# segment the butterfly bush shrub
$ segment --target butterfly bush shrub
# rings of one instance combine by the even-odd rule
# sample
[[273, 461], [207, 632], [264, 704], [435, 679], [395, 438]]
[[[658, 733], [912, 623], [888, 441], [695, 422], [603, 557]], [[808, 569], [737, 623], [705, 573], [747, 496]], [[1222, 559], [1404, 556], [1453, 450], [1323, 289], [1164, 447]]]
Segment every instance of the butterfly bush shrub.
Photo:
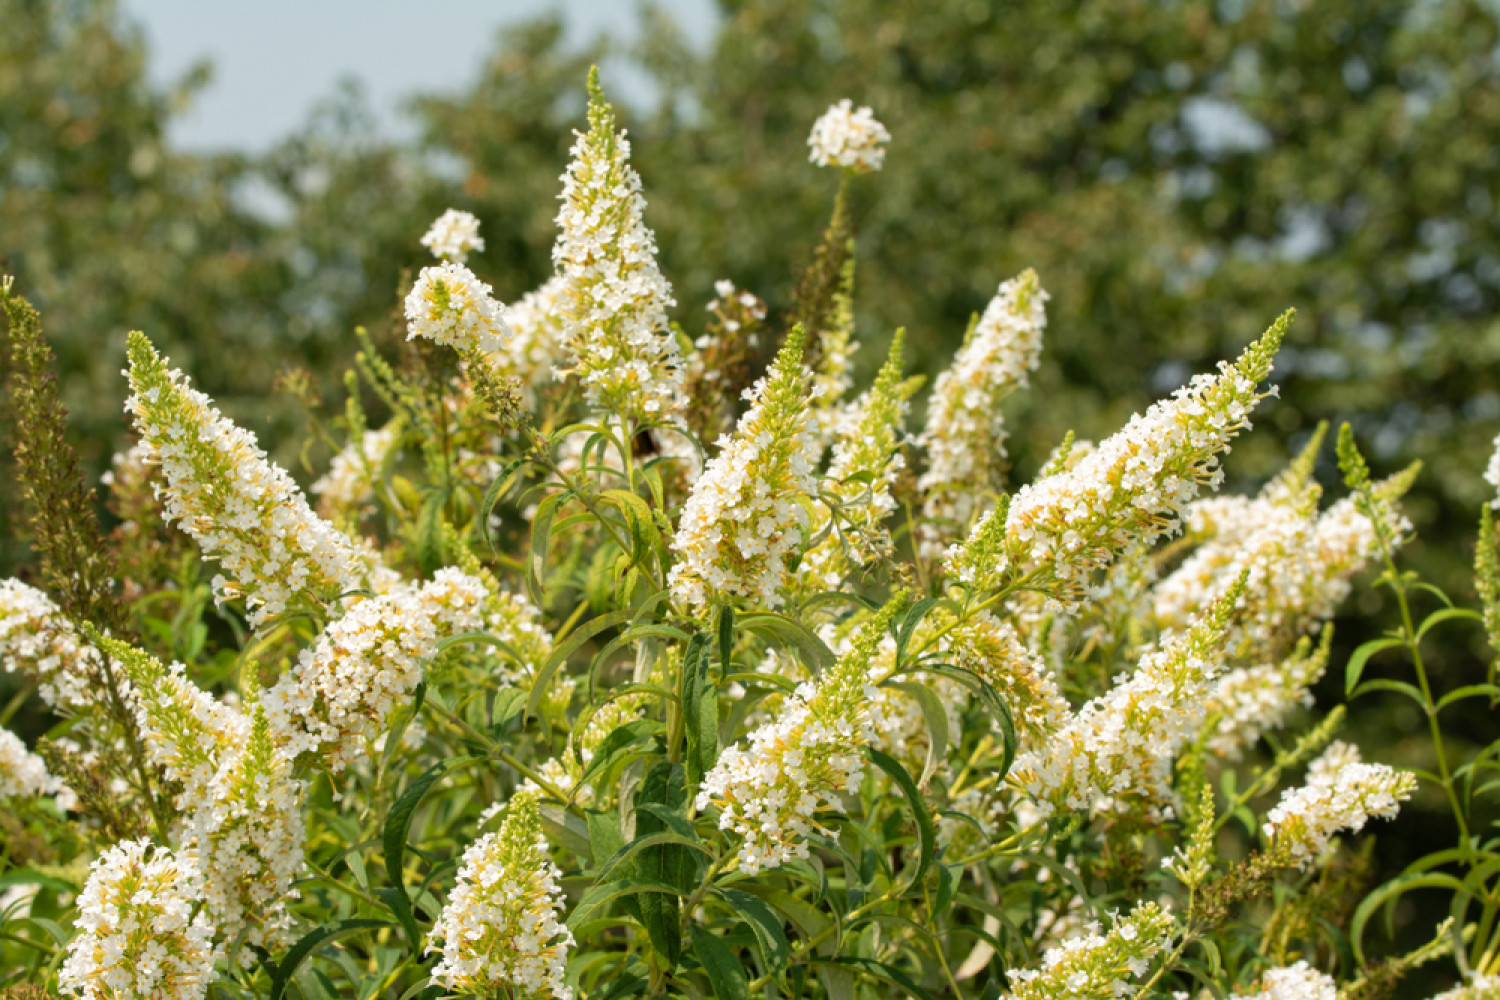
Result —
[[[1492, 996], [1500, 986], [1500, 853], [1476, 819], [1493, 806], [1495, 749], [1445, 745], [1442, 712], [1456, 702], [1500, 696], [1493, 676], [1435, 691], [1422, 648], [1466, 627], [1500, 643], [1500, 562], [1490, 509], [1481, 515], [1476, 575], [1482, 610], [1463, 609], [1402, 571], [1396, 559], [1412, 532], [1400, 503], [1418, 470], [1375, 480], [1345, 427], [1336, 442], [1344, 493], [1327, 499], [1314, 475], [1324, 431], [1254, 496], [1220, 493], [1227, 457], [1264, 402], [1290, 317], [1099, 442], [1066, 437], [1028, 483], [1007, 467], [1005, 408], [1045, 350], [1048, 294], [1036, 272], [1007, 276], [928, 395], [905, 370], [899, 329], [869, 389], [856, 394], [851, 367], [870, 337], [855, 327], [851, 186], [874, 185], [892, 139], [870, 110], [842, 100], [811, 128], [810, 161], [838, 172], [838, 195], [788, 318], [725, 278], [706, 318], [675, 318], [625, 134], [594, 82], [586, 122], [563, 173], [553, 279], [511, 305], [484, 281], [478, 220], [452, 209], [414, 244], [436, 257], [403, 292], [407, 341], [377, 347], [364, 333], [341, 415], [309, 424], [335, 456], [302, 487], [139, 332], [129, 337], [124, 408], [136, 441], [104, 483], [112, 528], [102, 533], [66, 433], [37, 313], [6, 283], [18, 500], [33, 512], [34, 573], [0, 583], [0, 659], [16, 690], [2, 718], [49, 720], [35, 745], [0, 730], [0, 981], [10, 998], [60, 994], [87, 999], [508, 997], [1333, 998], [1401, 995], [1403, 976], [1429, 962], [1455, 983], [1447, 998]], [[1393, 595], [1401, 623], [1344, 663], [1347, 695], [1413, 699], [1429, 724], [1428, 767], [1403, 771], [1336, 737], [1345, 709], [1315, 714], [1310, 689], [1331, 667], [1330, 619], [1366, 569]], [[1368, 834], [1417, 793], [1448, 805], [1458, 842], [1389, 884], [1369, 885]], [[1376, 919], [1416, 888], [1448, 896], [1452, 918], [1398, 950]]]

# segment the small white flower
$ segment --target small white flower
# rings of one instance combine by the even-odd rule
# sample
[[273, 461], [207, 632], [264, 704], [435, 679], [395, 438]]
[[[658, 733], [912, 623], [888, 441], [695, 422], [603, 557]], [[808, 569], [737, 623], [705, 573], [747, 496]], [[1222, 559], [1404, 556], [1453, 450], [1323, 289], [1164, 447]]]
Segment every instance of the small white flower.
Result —
[[479, 219], [467, 212], [449, 208], [435, 221], [420, 241], [422, 245], [430, 250], [435, 257], [462, 264], [470, 252], [483, 251], [485, 244], [479, 234]]
[[850, 100], [846, 98], [829, 108], [815, 123], [807, 141], [810, 151], [810, 161], [820, 166], [836, 165], [856, 172], [869, 172], [881, 169], [885, 154], [883, 146], [891, 137], [885, 127], [875, 118], [869, 106], [854, 111]]

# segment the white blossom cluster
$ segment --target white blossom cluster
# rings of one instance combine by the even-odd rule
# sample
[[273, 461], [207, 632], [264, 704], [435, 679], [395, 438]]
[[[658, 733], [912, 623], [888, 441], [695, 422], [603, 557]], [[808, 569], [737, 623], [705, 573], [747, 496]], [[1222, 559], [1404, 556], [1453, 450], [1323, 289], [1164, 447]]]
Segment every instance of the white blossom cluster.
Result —
[[221, 940], [268, 948], [285, 944], [291, 922], [286, 907], [293, 882], [303, 865], [304, 820], [301, 808], [304, 783], [292, 777], [291, 762], [274, 744], [263, 711], [256, 703], [249, 714], [212, 696], [188, 679], [181, 663], [165, 665], [137, 649], [105, 640], [132, 682], [131, 697], [150, 758], [181, 788], [174, 802], [182, 818], [173, 832], [178, 855], [195, 859], [203, 908]]
[[678, 347], [667, 326], [666, 309], [674, 304], [669, 286], [657, 266], [655, 238], [645, 223], [640, 178], [629, 163], [630, 145], [623, 132], [615, 132], [613, 111], [595, 88], [591, 94], [588, 132], [579, 135], [563, 179], [562, 205], [557, 220], [560, 230], [553, 252], [554, 264], [564, 283], [559, 300], [570, 364], [562, 373], [577, 376], [592, 404], [627, 421], [660, 423], [683, 409], [683, 369]]
[[571, 933], [558, 919], [563, 903], [559, 868], [551, 861], [540, 824], [538, 792], [524, 788], [513, 795], [499, 830], [482, 837], [465, 850], [454, 888], [432, 931], [434, 951], [440, 939], [442, 958], [432, 970], [432, 978], [452, 991], [489, 995], [503, 988], [508, 995], [571, 1000], [574, 991], [563, 981], [568, 951], [574, 942]]
[[451, 567], [439, 570], [431, 581], [419, 587], [403, 585], [382, 596], [360, 601], [322, 633], [313, 647], [300, 652], [295, 666], [262, 697], [275, 741], [291, 758], [308, 752], [325, 755], [330, 766], [338, 771], [360, 756], [367, 740], [376, 737], [387, 714], [410, 695], [422, 678], [426, 661], [436, 654], [439, 643], [449, 636], [479, 630], [486, 590], [482, 582]]
[[1431, 1000], [1497, 1000], [1500, 996], [1500, 976], [1492, 975], [1475, 974], [1467, 982], [1435, 996]]
[[1253, 992], [1243, 994], [1238, 992], [1231, 994], [1229, 1000], [1336, 1000], [1338, 993], [1337, 984], [1330, 976], [1312, 967], [1305, 961], [1299, 961], [1290, 966], [1270, 969], [1263, 973]]
[[1170, 639], [1163, 648], [1143, 654], [1133, 675], [1117, 677], [1114, 689], [1089, 701], [1040, 748], [1018, 757], [1010, 779], [1034, 800], [1045, 816], [1058, 811], [1114, 812], [1139, 807], [1154, 816], [1172, 803], [1171, 772], [1177, 751], [1195, 731], [1210, 682], [1220, 669], [1219, 651], [1225, 608], [1222, 604], [1187, 632]]
[[196, 1000], [205, 996], [213, 977], [216, 954], [211, 942], [214, 930], [205, 913], [192, 913], [201, 892], [199, 873], [191, 859], [140, 841], [125, 841], [104, 852], [92, 865], [88, 880], [77, 902], [76, 935], [68, 945], [68, 954], [58, 973], [61, 992], [86, 1000]]
[[752, 405], [739, 422], [733, 435], [720, 438], [720, 453], [709, 461], [687, 500], [671, 545], [679, 558], [669, 574], [673, 597], [699, 608], [743, 598], [771, 608], [781, 605], [792, 578], [786, 559], [802, 545], [809, 521], [807, 505], [816, 489], [817, 442], [808, 425], [805, 398], [806, 377], [801, 364], [801, 340], [793, 336], [779, 354], [772, 371], [746, 393]]
[[1295, 708], [1311, 708], [1314, 701], [1310, 688], [1322, 677], [1328, 662], [1329, 646], [1325, 643], [1314, 649], [1306, 642], [1284, 660], [1228, 670], [1213, 683], [1205, 707], [1208, 716], [1216, 720], [1207, 740], [1207, 748], [1217, 756], [1237, 761], [1265, 732], [1281, 727]]
[[562, 276], [555, 276], [506, 308], [504, 317], [511, 334], [501, 351], [490, 356], [491, 363], [499, 374], [515, 377], [530, 393], [555, 379], [554, 369], [565, 360], [562, 297], [566, 286]]
[[1006, 995], [1009, 1000], [1113, 1000], [1134, 995], [1139, 991], [1134, 982], [1148, 972], [1153, 958], [1170, 943], [1175, 924], [1169, 912], [1155, 903], [1145, 903], [1136, 907], [1127, 917], [1114, 919], [1113, 925], [1106, 934], [1096, 925], [1087, 926], [1085, 934], [1065, 940], [1046, 951], [1040, 969], [1011, 969], [1012, 991]]
[[379, 429], [366, 429], [357, 441], [352, 439], [331, 461], [328, 471], [311, 485], [310, 492], [319, 498], [320, 512], [326, 516], [358, 516], [374, 496], [376, 482], [389, 455], [399, 441], [402, 429], [400, 421], [394, 420]]
[[701, 811], [714, 804], [719, 810], [719, 826], [743, 839], [736, 857], [736, 868], [749, 875], [779, 867], [789, 861], [810, 856], [806, 839], [812, 832], [824, 830], [815, 817], [820, 810], [841, 808], [842, 796], [856, 793], [864, 776], [864, 748], [875, 739], [870, 706], [877, 693], [869, 681], [869, 670], [894, 609], [890, 605], [866, 624], [845, 655], [812, 682], [802, 683], [786, 701], [776, 718], [751, 732], [749, 748], [729, 747], [702, 781], [695, 806]]
[[1183, 510], [1204, 483], [1217, 488], [1223, 477], [1218, 458], [1239, 431], [1249, 426], [1249, 414], [1262, 395], [1256, 387], [1270, 370], [1271, 360], [1285, 330], [1285, 317], [1231, 365], [1222, 363], [1217, 375], [1199, 375], [1167, 400], [1153, 405], [1070, 469], [1047, 476], [1018, 490], [1009, 506], [1006, 531], [1011, 557], [1023, 567], [1049, 569], [1059, 595], [1081, 598], [1095, 570], [1108, 565], [1119, 551], [1134, 542], [1146, 544], [1178, 531]]
[[948, 368], [938, 376], [929, 404], [926, 428], [919, 439], [927, 454], [927, 467], [917, 482], [924, 495], [921, 554], [928, 559], [940, 556], [953, 531], [965, 529], [987, 490], [998, 489], [1006, 457], [1004, 419], [999, 405], [1013, 390], [1026, 388], [1030, 373], [1038, 368], [1046, 323], [1045, 304], [1049, 298], [1030, 269], [1002, 283]]
[[492, 295], [492, 288], [462, 264], [447, 262], [424, 268], [403, 303], [409, 340], [419, 336], [461, 352], [476, 351], [487, 354], [503, 351], [510, 336], [502, 305]]
[[252, 434], [217, 413], [208, 397], [189, 387], [185, 375], [168, 367], [142, 333], [129, 335], [130, 366], [127, 373], [133, 393], [127, 403], [143, 443], [149, 446], [167, 484], [162, 492], [166, 519], [176, 524], [198, 543], [205, 557], [218, 560], [225, 574], [215, 577], [214, 590], [221, 600], [244, 595], [251, 623], [257, 626], [303, 600], [325, 603], [362, 586], [373, 567], [370, 557], [334, 526], [313, 513], [299, 487], [283, 469], [269, 461]]
[[860, 173], [876, 171], [882, 167], [885, 155], [884, 144], [892, 138], [886, 128], [875, 118], [869, 106], [854, 110], [850, 99], [845, 98], [830, 107], [815, 123], [807, 140], [810, 161], [819, 166], [836, 166]]
[[[1497, 490], [1497, 494], [1500, 494], [1500, 435], [1494, 440], [1492, 454], [1483, 477], [1485, 481]], [[1490, 501], [1492, 507], [1500, 509], [1500, 495]]]
[[480, 221], [471, 213], [450, 208], [435, 220], [419, 242], [436, 257], [462, 265], [470, 252], [482, 251], [486, 244], [479, 235]]
[[1397, 814], [1400, 803], [1410, 797], [1417, 783], [1412, 773], [1396, 771], [1385, 765], [1362, 763], [1357, 747], [1337, 741], [1310, 765], [1307, 783], [1300, 788], [1288, 789], [1266, 818], [1262, 828], [1272, 854], [1307, 869], [1317, 860], [1337, 832], [1361, 830], [1370, 817], [1389, 819]]
[[50, 708], [66, 714], [78, 714], [93, 707], [103, 695], [94, 678], [99, 673], [99, 655], [45, 593], [16, 579], [0, 580], [0, 662], [7, 673], [19, 671], [37, 684], [38, 693]]
[[9, 798], [27, 798], [38, 795], [64, 793], [64, 785], [49, 773], [42, 759], [28, 749], [19, 736], [7, 729], [0, 728], [0, 803]]

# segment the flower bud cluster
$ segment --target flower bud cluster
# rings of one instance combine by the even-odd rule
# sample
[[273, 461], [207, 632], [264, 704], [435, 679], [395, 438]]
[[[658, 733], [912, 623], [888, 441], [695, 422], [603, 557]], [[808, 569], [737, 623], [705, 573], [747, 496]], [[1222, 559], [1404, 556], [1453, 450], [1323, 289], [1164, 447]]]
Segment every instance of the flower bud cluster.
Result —
[[673, 596], [697, 608], [745, 599], [773, 608], [781, 604], [793, 578], [786, 559], [802, 545], [808, 522], [807, 506], [816, 487], [814, 467], [818, 457], [816, 440], [808, 425], [805, 393], [808, 380], [801, 364], [802, 336], [795, 331], [780, 351], [770, 372], [746, 394], [752, 405], [739, 422], [734, 434], [720, 439], [720, 453], [710, 460], [691, 490], [671, 545], [679, 558], [669, 574]]
[[359, 758], [391, 710], [406, 700], [422, 678], [426, 662], [438, 652], [438, 644], [449, 636], [479, 630], [486, 589], [480, 581], [454, 568], [444, 568], [423, 586], [402, 585], [381, 596], [359, 601], [344, 616], [327, 627], [312, 648], [301, 651], [295, 666], [262, 697], [276, 743], [292, 758], [304, 753], [322, 754], [334, 771]]
[[1307, 784], [1286, 791], [1277, 805], [1268, 813], [1262, 829], [1268, 843], [1268, 853], [1279, 860], [1305, 869], [1312, 866], [1338, 832], [1345, 830], [1358, 832], [1371, 817], [1390, 819], [1398, 813], [1400, 803], [1410, 797], [1416, 786], [1415, 774], [1396, 771], [1385, 765], [1362, 763], [1357, 748], [1337, 741], [1310, 765]]
[[874, 116], [869, 106], [853, 110], [852, 100], [846, 98], [831, 106], [815, 123], [807, 141], [810, 161], [819, 166], [838, 166], [857, 173], [877, 171], [882, 167], [885, 154], [884, 144], [890, 140], [890, 133]]
[[43, 794], [65, 794], [65, 788], [60, 781], [50, 774], [41, 758], [29, 751], [19, 736], [7, 729], [0, 728], [0, 802], [10, 798], [27, 798]]
[[527, 788], [513, 794], [499, 830], [483, 836], [464, 851], [455, 887], [433, 928], [433, 951], [440, 940], [442, 958], [432, 970], [432, 979], [453, 991], [489, 995], [503, 989], [509, 995], [571, 1000], [574, 990], [563, 982], [567, 958], [574, 937], [558, 919], [563, 903], [560, 871], [551, 860], [541, 828], [538, 791]]
[[1049, 299], [1035, 272], [1029, 269], [1001, 284], [949, 368], [938, 376], [928, 408], [927, 426], [919, 441], [927, 450], [928, 464], [917, 485], [923, 491], [922, 556], [933, 559], [942, 553], [947, 540], [967, 527], [986, 491], [999, 489], [1006, 459], [1004, 421], [999, 405], [1013, 391], [1027, 387], [1030, 373], [1038, 368], [1046, 323], [1045, 304]]
[[15, 579], [0, 580], [0, 662], [7, 673], [19, 671], [35, 683], [39, 694], [49, 707], [63, 714], [83, 714], [97, 707], [103, 692], [95, 679], [100, 669], [100, 656], [45, 593]]
[[61, 991], [82, 1000], [198, 1000], [206, 995], [216, 956], [211, 940], [214, 930], [205, 912], [193, 912], [201, 892], [199, 872], [191, 859], [140, 841], [125, 841], [103, 853], [92, 865], [87, 883], [78, 900], [77, 934], [69, 944], [67, 957], [58, 973]]
[[1071, 938], [1046, 951], [1040, 969], [1011, 970], [1012, 990], [1007, 996], [1008, 1000], [1111, 1000], [1135, 995], [1138, 989], [1133, 982], [1146, 974], [1154, 957], [1169, 944], [1175, 930], [1175, 923], [1169, 911], [1154, 903], [1143, 903], [1123, 918], [1116, 917], [1109, 931], [1102, 934], [1098, 925], [1091, 925], [1083, 935]]
[[435, 220], [419, 242], [436, 257], [462, 265], [470, 252], [484, 251], [485, 241], [479, 234], [480, 222], [472, 213], [450, 208]]
[[171, 371], [142, 333], [130, 334], [128, 375], [133, 394], [126, 403], [143, 443], [149, 446], [166, 482], [163, 492], [165, 516], [197, 541], [205, 557], [218, 560], [227, 576], [215, 577], [214, 588], [221, 600], [244, 595], [252, 625], [260, 624], [300, 602], [326, 603], [360, 587], [373, 568], [372, 559], [332, 524], [314, 515], [300, 489], [283, 469], [269, 461], [253, 435], [217, 413], [208, 397], [191, 388], [180, 371]]
[[1299, 961], [1291, 966], [1271, 969], [1264, 972], [1251, 993], [1232, 993], [1229, 1000], [1337, 1000], [1338, 993], [1337, 984], [1330, 976], [1308, 965], [1307, 961]]
[[331, 461], [328, 471], [311, 485], [310, 492], [318, 497], [320, 514], [330, 517], [356, 517], [363, 513], [375, 493], [375, 485], [389, 456], [400, 439], [402, 427], [400, 421], [394, 420], [377, 430], [367, 428], [357, 440], [351, 440]]
[[504, 316], [504, 308], [492, 295], [492, 288], [462, 264], [446, 262], [439, 265], [423, 268], [404, 305], [409, 340], [419, 336], [461, 352], [476, 351], [488, 354], [503, 350], [510, 335]]

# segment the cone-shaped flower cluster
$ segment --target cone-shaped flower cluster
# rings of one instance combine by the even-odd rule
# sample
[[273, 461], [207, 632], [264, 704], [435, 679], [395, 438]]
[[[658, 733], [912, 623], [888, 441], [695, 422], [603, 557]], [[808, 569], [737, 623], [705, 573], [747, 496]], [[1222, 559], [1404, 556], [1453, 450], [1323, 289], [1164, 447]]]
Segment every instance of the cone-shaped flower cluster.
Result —
[[820, 810], [840, 807], [841, 796], [856, 792], [864, 775], [864, 749], [873, 739], [870, 704], [875, 692], [868, 682], [869, 668], [886, 631], [903, 598], [897, 597], [865, 624], [847, 652], [813, 682], [803, 683], [786, 702], [777, 719], [752, 732], [748, 749], [729, 748], [705, 777], [696, 804], [701, 811], [713, 803], [720, 811], [719, 826], [743, 839], [737, 858], [737, 869], [751, 875], [809, 855], [806, 837], [821, 828], [814, 816]]
[[530, 391], [554, 380], [554, 370], [565, 358], [562, 297], [566, 284], [563, 278], [555, 276], [505, 309], [505, 321], [510, 330], [510, 337], [500, 352], [489, 357], [497, 373], [515, 378]]
[[802, 333], [795, 329], [781, 349], [770, 372], [746, 394], [752, 404], [731, 436], [720, 439], [721, 450], [698, 478], [685, 505], [672, 545], [679, 559], [669, 575], [673, 596], [697, 608], [747, 599], [766, 607], [779, 607], [792, 580], [786, 558], [801, 545], [808, 522], [807, 507], [815, 487], [816, 440], [808, 425], [805, 394], [808, 381], [801, 363]]
[[258, 625], [299, 602], [325, 603], [362, 586], [373, 566], [346, 535], [313, 513], [299, 488], [284, 470], [268, 461], [253, 435], [217, 413], [207, 396], [190, 388], [181, 372], [169, 369], [144, 335], [134, 331], [129, 338], [129, 379], [133, 394], [127, 402], [143, 444], [148, 445], [167, 482], [163, 494], [165, 516], [197, 541], [205, 557], [218, 560], [226, 576], [215, 577], [215, 589], [222, 600], [244, 595], [253, 625]]
[[668, 284], [658, 269], [654, 236], [644, 223], [640, 179], [629, 163], [630, 145], [623, 132], [615, 132], [614, 112], [590, 76], [589, 131], [580, 135], [572, 150], [573, 159], [563, 176], [562, 206], [557, 219], [561, 231], [553, 251], [554, 264], [566, 284], [559, 300], [571, 363], [565, 374], [577, 375], [589, 399], [598, 408], [635, 422], [660, 422], [682, 409], [682, 364], [677, 345], [667, 328], [666, 309], [674, 304]]
[[882, 167], [885, 154], [884, 144], [892, 138], [886, 128], [875, 118], [869, 106], [853, 110], [852, 100], [846, 98], [831, 106], [815, 123], [808, 139], [810, 162], [820, 166], [834, 165], [859, 173], [875, 171]]
[[462, 264], [447, 262], [424, 268], [404, 301], [409, 340], [420, 336], [462, 352], [475, 350], [486, 353], [502, 351], [509, 336], [502, 305], [492, 297], [492, 288]]
[[1361, 763], [1358, 748], [1336, 741], [1310, 767], [1306, 785], [1286, 791], [1277, 805], [1268, 814], [1262, 830], [1268, 842], [1268, 853], [1281, 862], [1308, 869], [1318, 859], [1335, 834], [1343, 830], [1358, 832], [1371, 817], [1390, 819], [1398, 813], [1400, 803], [1410, 797], [1416, 786], [1416, 777], [1408, 772], [1398, 772], [1386, 765]]
[[6, 672], [20, 672], [36, 683], [38, 692], [49, 707], [64, 714], [81, 714], [96, 706], [104, 694], [96, 680], [100, 665], [98, 652], [90, 646], [45, 593], [15, 579], [0, 580], [0, 660]]
[[375, 737], [389, 712], [408, 697], [422, 679], [426, 661], [436, 654], [439, 642], [450, 636], [479, 630], [486, 591], [483, 583], [456, 569], [446, 567], [421, 587], [399, 586], [386, 595], [361, 601], [325, 630], [311, 649], [302, 650], [293, 669], [262, 697], [275, 741], [293, 758], [307, 751], [325, 755], [330, 766], [338, 771], [363, 753], [366, 741]]
[[1132, 676], [1120, 678], [1114, 689], [1088, 702], [1040, 749], [1018, 758], [1011, 780], [1034, 798], [1045, 816], [1057, 811], [1116, 812], [1139, 806], [1152, 816], [1172, 801], [1171, 776], [1173, 762], [1180, 747], [1192, 734], [1211, 679], [1220, 669], [1219, 651], [1227, 618], [1239, 595], [1236, 587], [1188, 631], [1169, 640], [1163, 648], [1144, 654]]
[[479, 236], [480, 222], [473, 214], [460, 210], [448, 209], [434, 221], [420, 242], [436, 257], [462, 265], [470, 252], [483, 251], [485, 244], [483, 238]]
[[402, 429], [400, 421], [393, 420], [380, 429], [366, 429], [357, 440], [351, 440], [340, 453], [334, 456], [326, 473], [311, 485], [310, 492], [318, 497], [320, 512], [326, 516], [357, 517], [374, 496], [375, 486], [388, 456], [399, 441]]
[[824, 537], [804, 555], [802, 566], [816, 589], [835, 589], [843, 584], [843, 575], [851, 569], [891, 555], [893, 543], [885, 521], [897, 507], [892, 491], [897, 475], [906, 463], [900, 448], [904, 420], [909, 407], [902, 381], [901, 354], [905, 331], [898, 331], [892, 343], [890, 354], [870, 391], [859, 400], [836, 444], [816, 512], [812, 533]]
[[1271, 969], [1264, 972], [1252, 992], [1231, 994], [1230, 1000], [1336, 1000], [1338, 993], [1337, 984], [1330, 976], [1308, 965], [1307, 961], [1299, 961], [1291, 966]]
[[285, 904], [294, 896], [290, 886], [303, 865], [304, 818], [300, 807], [304, 784], [292, 777], [290, 759], [275, 746], [262, 706], [253, 703], [250, 716], [215, 699], [187, 679], [180, 664], [165, 666], [145, 653], [114, 640], [104, 639], [105, 646], [130, 678], [138, 721], [153, 761], [182, 787], [175, 804], [186, 819], [175, 835], [179, 855], [195, 858], [200, 877], [199, 887], [206, 914], [223, 942], [233, 942], [242, 936], [248, 945], [267, 948], [284, 944], [291, 923]]
[[192, 860], [142, 841], [125, 841], [106, 851], [93, 865], [78, 903], [77, 934], [69, 944], [67, 957], [59, 971], [60, 990], [83, 1000], [195, 1000], [204, 996], [213, 977], [215, 954], [211, 941], [214, 929], [205, 913], [192, 913], [200, 892], [199, 875]]
[[1096, 925], [1080, 936], [1071, 938], [1044, 954], [1041, 968], [1011, 970], [1012, 990], [1007, 996], [1011, 1000], [1111, 1000], [1135, 995], [1138, 989], [1133, 983], [1150, 969], [1152, 960], [1169, 943], [1174, 930], [1174, 922], [1169, 912], [1153, 902], [1137, 906], [1126, 918], [1116, 918], [1113, 927], [1105, 934]]
[[986, 491], [1000, 488], [1006, 455], [1004, 422], [999, 404], [1014, 390], [1025, 387], [1039, 363], [1046, 320], [1044, 306], [1049, 297], [1041, 287], [1036, 273], [1030, 269], [1002, 284], [955, 357], [951, 367], [938, 376], [928, 408], [927, 426], [920, 440], [927, 451], [928, 465], [917, 484], [924, 493], [921, 554], [930, 559], [942, 554], [945, 539], [967, 527]]
[[1167, 401], [1157, 403], [1069, 469], [1021, 488], [1010, 503], [1006, 527], [1008, 555], [1021, 571], [1048, 570], [1054, 591], [1063, 600], [1080, 598], [1095, 571], [1106, 566], [1132, 541], [1148, 543], [1177, 531], [1184, 507], [1205, 484], [1217, 487], [1222, 477], [1218, 458], [1238, 432], [1248, 426], [1249, 413], [1263, 395], [1257, 388], [1268, 372], [1291, 317], [1287, 313], [1233, 364], [1222, 364], [1217, 375], [1199, 375]]
[[1328, 661], [1330, 632], [1324, 632], [1324, 639], [1315, 650], [1305, 638], [1292, 654], [1281, 661], [1235, 668], [1221, 675], [1212, 685], [1206, 705], [1207, 715], [1216, 721], [1207, 741], [1209, 751], [1235, 761], [1266, 732], [1280, 727], [1297, 707], [1312, 707], [1313, 699], [1309, 688], [1323, 676]]
[[550, 858], [540, 822], [538, 791], [524, 788], [512, 796], [500, 829], [481, 838], [465, 850], [455, 887], [433, 930], [434, 948], [440, 939], [442, 958], [433, 969], [432, 978], [449, 989], [468, 994], [491, 994], [502, 988], [510, 995], [571, 1000], [573, 992], [563, 978], [572, 935], [558, 919], [562, 904], [561, 873]]

